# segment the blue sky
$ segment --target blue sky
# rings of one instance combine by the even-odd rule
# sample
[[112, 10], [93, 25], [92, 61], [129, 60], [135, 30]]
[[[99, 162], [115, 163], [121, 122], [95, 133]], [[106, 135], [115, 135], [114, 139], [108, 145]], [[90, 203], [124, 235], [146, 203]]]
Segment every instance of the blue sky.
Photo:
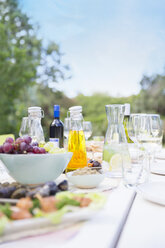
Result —
[[144, 74], [150, 75], [164, 72], [165, 60], [165, 1], [163, 0], [104, 0], [20, 0], [20, 5], [24, 12], [32, 18], [32, 22], [40, 25], [39, 35], [46, 41], [52, 40], [58, 43], [65, 54], [62, 62], [70, 65], [73, 78], [58, 85], [58, 89], [62, 90], [69, 96], [74, 96], [80, 92], [89, 95], [95, 92], [104, 92], [114, 96], [127, 96], [139, 92], [139, 82]]

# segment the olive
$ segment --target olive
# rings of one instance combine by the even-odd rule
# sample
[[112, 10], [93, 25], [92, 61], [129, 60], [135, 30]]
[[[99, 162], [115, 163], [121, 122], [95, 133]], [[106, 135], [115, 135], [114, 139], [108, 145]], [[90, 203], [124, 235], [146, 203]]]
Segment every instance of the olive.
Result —
[[41, 187], [37, 193], [41, 195], [43, 197], [49, 196], [50, 194], [50, 190], [49, 186], [45, 184], [43, 187]]
[[26, 188], [19, 188], [17, 189], [12, 193], [11, 198], [14, 199], [19, 199], [26, 196], [27, 190]]
[[93, 163], [93, 167], [101, 167], [101, 165], [98, 161], [94, 161]]
[[68, 189], [68, 181], [67, 180], [63, 180], [62, 182], [58, 184], [58, 186], [59, 190], [63, 191], [67, 191]]
[[95, 160], [91, 159], [87, 162], [89, 163], [93, 163], [94, 161]]
[[46, 185], [48, 185], [50, 190], [50, 195], [55, 195], [59, 190], [55, 182], [53, 181], [49, 181], [51, 182], [47, 182]]

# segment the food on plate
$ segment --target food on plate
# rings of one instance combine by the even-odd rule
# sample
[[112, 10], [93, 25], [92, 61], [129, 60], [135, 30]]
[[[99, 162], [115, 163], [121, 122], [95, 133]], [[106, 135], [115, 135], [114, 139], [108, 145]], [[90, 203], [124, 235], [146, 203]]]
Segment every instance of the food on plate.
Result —
[[61, 220], [63, 215], [69, 212], [77, 211], [82, 208], [88, 207], [94, 210], [96, 210], [101, 207], [102, 207], [106, 199], [104, 194], [98, 193], [79, 194], [68, 192], [60, 192], [55, 196], [51, 196], [44, 198], [38, 194], [34, 199], [27, 197], [21, 199], [17, 202], [16, 206], [12, 206], [9, 204], [4, 205], [0, 205], [0, 234], [3, 234], [6, 225], [12, 221], [16, 221], [24, 219], [44, 217], [50, 219], [51, 223], [58, 224]]
[[0, 198], [4, 198], [19, 199], [23, 197], [26, 197], [33, 198], [37, 195], [41, 195], [43, 197], [51, 196], [56, 194], [58, 192], [63, 191], [67, 191], [68, 189], [68, 184], [67, 180], [63, 180], [63, 181], [58, 184], [58, 185], [53, 181], [48, 182], [44, 184], [38, 185], [23, 185], [19, 183], [14, 182], [12, 183], [6, 183], [0, 184]]
[[32, 142], [32, 140], [30, 136], [27, 135], [21, 138], [17, 138], [14, 142], [14, 139], [10, 137], [7, 138], [2, 146], [0, 146], [0, 153], [13, 154], [44, 154], [49, 153], [53, 154], [60, 153], [64, 153], [66, 152], [64, 148], [60, 148], [56, 147], [55, 146], [54, 142], [46, 142], [48, 143], [42, 142], [38, 144], [37, 142]]
[[99, 142], [95, 142], [93, 141], [89, 143], [86, 145], [86, 148], [87, 152], [101, 152], [101, 154], [103, 150], [103, 146], [102, 143]]
[[101, 163], [98, 161], [91, 159], [88, 161], [88, 167], [95, 167], [95, 169], [101, 169], [102, 167]]
[[73, 172], [72, 176], [83, 175], [89, 175], [100, 174], [100, 172], [96, 169], [88, 167], [85, 167], [83, 168], [78, 169], [74, 172]]
[[88, 160], [93, 158], [94, 159], [100, 162], [101, 164], [102, 160], [103, 144], [103, 142], [99, 141], [101, 142], [97, 141], [90, 141], [86, 142], [86, 144], [87, 156]]

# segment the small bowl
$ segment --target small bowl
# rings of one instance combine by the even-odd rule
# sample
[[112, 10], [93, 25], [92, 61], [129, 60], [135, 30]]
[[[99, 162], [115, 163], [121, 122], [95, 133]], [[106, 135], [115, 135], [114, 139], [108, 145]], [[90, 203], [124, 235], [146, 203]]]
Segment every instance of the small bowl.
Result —
[[103, 180], [105, 176], [103, 175], [105, 174], [99, 174], [83, 175], [71, 175], [75, 172], [70, 172], [66, 174], [68, 175], [67, 176], [69, 181], [70, 182], [74, 185], [79, 188], [85, 189], [89, 189], [96, 188]]
[[21, 154], [17, 155], [13, 154], [0, 154], [0, 158], [4, 164], [7, 169], [8, 173], [18, 182], [24, 184], [36, 184], [45, 183], [45, 182], [54, 180], [62, 174], [62, 173], [66, 168], [71, 158], [73, 153], [71, 152], [66, 152], [68, 153], [50, 154]]

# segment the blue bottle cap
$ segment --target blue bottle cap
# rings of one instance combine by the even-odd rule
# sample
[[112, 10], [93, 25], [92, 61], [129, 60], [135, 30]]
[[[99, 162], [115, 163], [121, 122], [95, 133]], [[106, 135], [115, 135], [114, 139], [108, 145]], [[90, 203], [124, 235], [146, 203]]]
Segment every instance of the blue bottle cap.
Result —
[[54, 105], [54, 117], [59, 117], [60, 115], [60, 106], [58, 105]]

